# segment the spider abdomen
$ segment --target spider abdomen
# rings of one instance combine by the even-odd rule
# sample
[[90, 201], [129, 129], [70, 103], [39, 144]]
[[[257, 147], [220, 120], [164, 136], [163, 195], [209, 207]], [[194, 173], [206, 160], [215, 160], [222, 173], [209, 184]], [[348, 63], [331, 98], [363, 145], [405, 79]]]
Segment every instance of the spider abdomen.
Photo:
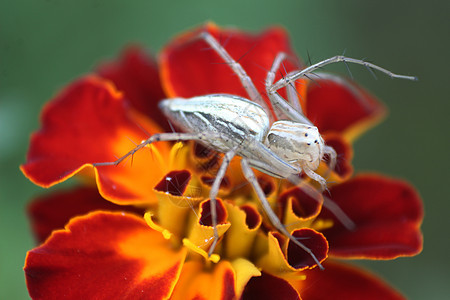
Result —
[[210, 134], [216, 138], [202, 142], [222, 152], [227, 152], [238, 144], [254, 140], [262, 142], [269, 128], [269, 118], [261, 106], [244, 98], [232, 95], [222, 94], [215, 94], [187, 99], [179, 98], [163, 100], [159, 105], [160, 108], [171, 122], [185, 132]]

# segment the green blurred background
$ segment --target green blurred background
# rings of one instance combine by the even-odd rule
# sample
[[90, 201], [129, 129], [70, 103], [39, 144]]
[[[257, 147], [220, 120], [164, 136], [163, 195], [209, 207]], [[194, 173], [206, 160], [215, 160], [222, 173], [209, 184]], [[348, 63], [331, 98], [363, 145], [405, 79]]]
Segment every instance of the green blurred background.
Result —
[[[305, 57], [308, 50], [314, 62], [340, 53], [346, 49], [346, 55], [358, 58], [366, 57], [380, 65], [399, 73], [416, 75], [420, 78], [419, 82], [392, 80], [380, 74], [377, 81], [363, 67], [351, 66], [353, 75], [358, 82], [384, 101], [391, 111], [385, 122], [359, 139], [356, 144], [354, 164], [357, 171], [372, 170], [407, 179], [419, 190], [424, 199], [426, 215], [423, 227], [425, 242], [423, 253], [417, 257], [386, 261], [360, 262], [385, 278], [411, 299], [443, 299], [450, 295], [450, 265], [448, 256], [450, 252], [449, 223], [450, 196], [447, 189], [450, 183], [449, 166], [450, 143], [449, 138], [450, 84], [449, 75], [450, 5], [448, 1], [376, 1], [255, 1], [225, 1], [215, 2], [210, 0], [134, 1], [100, 0], [95, 1], [43, 0], [0, 1], [0, 273], [0, 299], [28, 299], [22, 268], [26, 251], [34, 246], [25, 212], [26, 205], [33, 196], [45, 192], [28, 181], [17, 168], [24, 160], [30, 133], [38, 128], [38, 116], [43, 104], [67, 83], [92, 69], [99, 61], [116, 56], [125, 44], [138, 41], [155, 53], [175, 34], [209, 20], [222, 25], [231, 25], [247, 30], [258, 31], [272, 24], [282, 24], [290, 32], [293, 44], [299, 55]], [[341, 65], [328, 68], [347, 75], [346, 67]]]

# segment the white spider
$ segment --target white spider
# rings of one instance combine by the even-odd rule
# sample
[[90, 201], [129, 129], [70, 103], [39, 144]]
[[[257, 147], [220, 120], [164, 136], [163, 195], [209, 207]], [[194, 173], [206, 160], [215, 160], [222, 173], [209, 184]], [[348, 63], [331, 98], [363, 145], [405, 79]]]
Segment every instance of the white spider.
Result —
[[[309, 254], [322, 270], [323, 267], [312, 251], [289, 233], [271, 208], [255, 176], [252, 167], [275, 177], [287, 179], [296, 184], [300, 181], [298, 175], [303, 171], [308, 176], [321, 184], [322, 190], [326, 188], [326, 180], [315, 171], [326, 154], [330, 156], [330, 170], [333, 170], [336, 162], [336, 153], [332, 147], [326, 145], [318, 130], [302, 112], [293, 83], [299, 79], [326, 65], [337, 62], [347, 62], [354, 63], [378, 70], [394, 78], [416, 80], [415, 77], [399, 75], [367, 62], [342, 56], [337, 56], [327, 59], [301, 70], [289, 73], [274, 84], [275, 74], [287, 57], [286, 53], [279, 53], [276, 57], [265, 81], [266, 92], [274, 108], [278, 121], [273, 122], [272, 114], [251, 80], [240, 64], [235, 61], [211, 34], [202, 31], [196, 39], [204, 40], [231, 68], [239, 78], [251, 101], [234, 95], [218, 94], [201, 96], [188, 99], [165, 99], [158, 105], [170, 121], [178, 126], [185, 133], [166, 133], [154, 134], [115, 162], [94, 164], [95, 166], [116, 165], [142, 148], [154, 142], [163, 141], [196, 140], [209, 147], [225, 154], [210, 191], [211, 212], [214, 231], [213, 241], [208, 254], [212, 254], [218, 241], [216, 199], [222, 179], [230, 162], [234, 156], [240, 156], [243, 174], [252, 186], [273, 226]], [[329, 207], [341, 219], [347, 218], [334, 203], [328, 203]], [[286, 87], [288, 102], [283, 99], [277, 91]]]

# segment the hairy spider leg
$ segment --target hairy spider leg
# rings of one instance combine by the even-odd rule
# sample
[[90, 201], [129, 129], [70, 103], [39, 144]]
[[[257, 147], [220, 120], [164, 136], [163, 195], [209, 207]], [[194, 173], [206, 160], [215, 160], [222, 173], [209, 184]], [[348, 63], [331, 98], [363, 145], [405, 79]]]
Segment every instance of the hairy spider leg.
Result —
[[287, 54], [283, 52], [277, 54], [274, 60], [271, 68], [266, 77], [265, 84], [266, 90], [274, 109], [274, 111], [278, 119], [283, 119], [283, 116], [285, 116], [291, 120], [299, 122], [304, 124], [313, 125], [313, 124], [304, 114], [301, 108], [299, 100], [297, 96], [297, 92], [293, 84], [287, 85], [286, 88], [289, 103], [277, 93], [271, 96], [268, 92], [268, 90], [273, 84], [277, 72], [280, 68], [283, 61], [289, 58]]
[[155, 134], [143, 141], [138, 145], [130, 151], [115, 161], [111, 162], [93, 163], [94, 167], [117, 165], [127, 158], [146, 146], [152, 144], [153, 142], [166, 141], [180, 141], [197, 140], [201, 141], [206, 140], [211, 137], [211, 134], [207, 134], [203, 132], [199, 133], [180, 133], [175, 132], [171, 133], [161, 133]]
[[[287, 57], [286, 53], [280, 52], [276, 57], [273, 63], [271, 68], [266, 77], [265, 84], [267, 94], [272, 105], [275, 113], [278, 119], [283, 119], [283, 116], [285, 116], [289, 119], [303, 124], [313, 125], [313, 123], [304, 115], [298, 100], [294, 86], [291, 84], [286, 86], [287, 93], [289, 97], [289, 103], [277, 92], [273, 93], [269, 93], [269, 90], [272, 86], [275, 79], [276, 73], [279, 68], [280, 68], [281, 64]], [[292, 105], [295, 101], [298, 105]], [[291, 71], [287, 76], [292, 73]]]
[[[287, 97], [288, 101], [291, 105], [296, 110], [300, 113], [306, 118], [306, 116], [303, 112], [301, 105], [300, 99], [299, 98], [299, 94], [294, 85], [287, 85], [286, 88]], [[288, 73], [291, 74], [292, 72]]]
[[279, 80], [268, 89], [268, 94], [275, 94], [277, 90], [278, 90], [290, 84], [293, 84], [296, 80], [306, 76], [307, 74], [311, 74], [316, 70], [327, 65], [340, 62], [357, 64], [365, 66], [369, 70], [374, 69], [379, 71], [387, 75], [392, 78], [405, 79], [414, 81], [419, 79], [414, 76], [402, 75], [396, 74], [388, 70], [374, 64], [367, 62], [363, 60], [351, 58], [340, 55], [323, 60], [319, 62], [304, 69], [289, 75]]

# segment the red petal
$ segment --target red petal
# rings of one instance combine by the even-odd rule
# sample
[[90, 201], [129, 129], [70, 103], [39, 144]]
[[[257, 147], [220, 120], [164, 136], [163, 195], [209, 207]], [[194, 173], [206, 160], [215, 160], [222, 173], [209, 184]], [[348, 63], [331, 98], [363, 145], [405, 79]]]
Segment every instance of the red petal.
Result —
[[364, 299], [369, 300], [381, 299], [386, 300], [398, 300], [405, 299], [400, 294], [378, 278], [371, 274], [361, 269], [327, 261], [324, 271], [316, 269], [305, 271], [306, 280], [297, 281], [296, 283], [290, 282], [295, 286], [297, 285], [303, 300], [308, 300], [339, 299], [354, 300]]
[[241, 300], [261, 299], [288, 299], [299, 300], [300, 298], [298, 293], [288, 282], [283, 279], [279, 278], [263, 272], [261, 276], [257, 277], [253, 277], [248, 283], [245, 288]]
[[358, 135], [365, 129], [383, 117], [385, 113], [385, 109], [383, 105], [365, 91], [354, 84], [342, 78], [324, 74], [322, 79], [316, 79], [308, 84], [306, 103], [306, 115], [319, 129], [320, 133], [332, 132], [345, 133], [351, 139]]
[[134, 108], [148, 116], [160, 126], [167, 130], [171, 130], [164, 116], [159, 110], [157, 106], [159, 100], [166, 98], [162, 88], [159, 76], [159, 72], [155, 61], [145, 50], [138, 46], [128, 46], [122, 53], [118, 60], [104, 63], [99, 66], [97, 71], [100, 76], [110, 80], [123, 92]]
[[96, 188], [88, 187], [82, 187], [70, 190], [57, 192], [44, 196], [38, 198], [31, 203], [28, 208], [28, 212], [31, 220], [32, 227], [38, 243], [44, 242], [54, 229], [62, 229], [69, 221], [73, 217], [86, 214], [98, 210], [131, 212], [143, 216], [146, 211], [132, 206], [122, 206], [116, 205], [108, 201], [101, 197]]
[[419, 253], [422, 248], [422, 236], [419, 228], [423, 218], [423, 210], [421, 200], [416, 191], [408, 184], [402, 181], [386, 178], [379, 175], [366, 175], [358, 176], [344, 183], [334, 186], [330, 190], [331, 198], [350, 218], [357, 227], [352, 231], [345, 229], [327, 209], [324, 208], [318, 218], [333, 219], [335, 225], [323, 232], [330, 244], [330, 255], [342, 257], [383, 259], [390, 259], [400, 256], [410, 256]]
[[[238, 78], [224, 61], [205, 42], [198, 40], [192, 40], [202, 31], [206, 31], [213, 35], [228, 52], [245, 70], [261, 94], [265, 96], [264, 82], [275, 58], [278, 53], [285, 52], [295, 60], [287, 34], [282, 28], [276, 27], [270, 28], [259, 34], [255, 35], [231, 29], [222, 29], [210, 24], [178, 37], [162, 51], [161, 60], [162, 81], [166, 92], [169, 96], [190, 97], [215, 93], [226, 93], [249, 98]], [[285, 61], [280, 72], [284, 74], [296, 68], [297, 62]], [[280, 78], [279, 74], [276, 79]]]
[[169, 241], [164, 239], [160, 233], [153, 230], [141, 219], [133, 216], [121, 213], [95, 213], [87, 216], [75, 218], [68, 225], [66, 230], [56, 231], [43, 245], [28, 252], [25, 267], [25, 272], [30, 296], [35, 299], [138, 299], [146, 298], [158, 299], [167, 298], [171, 293], [180, 273], [186, 254], [184, 250], [178, 251], [173, 250]]
[[[327, 258], [328, 250], [328, 243], [324, 236], [320, 233], [308, 228], [302, 228], [304, 229], [299, 229], [292, 232], [292, 236], [302, 243], [305, 246], [310, 249], [317, 259], [322, 262]], [[289, 263], [293, 268], [298, 269], [305, 269], [314, 267], [317, 265], [312, 256], [302, 249], [296, 244], [290, 240], [289, 241], [287, 252], [287, 259]]]
[[[42, 116], [42, 128], [32, 136], [26, 164], [20, 167], [27, 177], [37, 184], [46, 187], [50, 186], [65, 180], [84, 168], [94, 163], [114, 161], [136, 146], [132, 141], [139, 142], [160, 129], [148, 120], [128, 110], [122, 96], [108, 82], [96, 77], [91, 76], [79, 80], [73, 83], [45, 107]], [[138, 202], [149, 202], [156, 201], [152, 188], [166, 172], [164, 163], [157, 159], [158, 155], [151, 155], [145, 150], [140, 150], [134, 156], [134, 165], [124, 163], [119, 166], [108, 166], [98, 168], [98, 179], [99, 188], [103, 196], [109, 200], [120, 202], [132, 200]], [[165, 154], [169, 153], [168, 144], [160, 143], [155, 146]], [[153, 169], [148, 167], [153, 165]]]

